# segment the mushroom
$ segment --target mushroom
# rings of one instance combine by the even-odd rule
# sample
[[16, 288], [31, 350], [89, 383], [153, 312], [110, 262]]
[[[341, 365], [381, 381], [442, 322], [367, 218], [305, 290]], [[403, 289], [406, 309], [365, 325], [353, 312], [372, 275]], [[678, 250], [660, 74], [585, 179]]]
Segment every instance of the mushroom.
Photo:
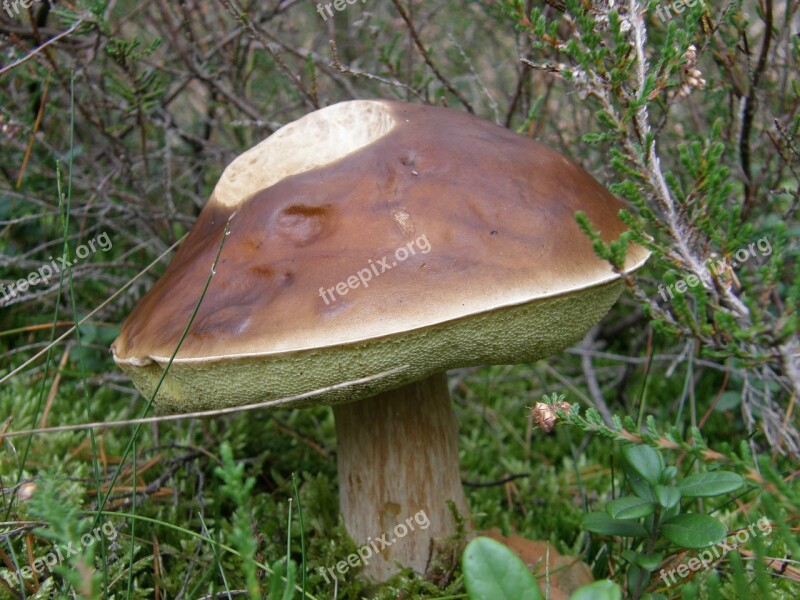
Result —
[[[522, 363], [553, 355], [581, 338], [610, 308], [623, 289], [623, 278], [593, 252], [592, 243], [577, 227], [575, 213], [582, 210], [608, 242], [626, 230], [617, 214], [622, 204], [586, 172], [558, 152], [497, 125], [453, 109], [380, 100], [343, 102], [314, 112], [284, 127], [228, 165], [192, 230], [164, 274], [129, 315], [112, 347], [115, 360], [146, 397], [152, 394], [196, 306], [227, 223], [230, 230], [205, 297], [157, 395], [156, 406], [162, 412], [185, 412], [276, 400], [358, 379], [362, 382], [282, 405], [295, 407], [332, 405], [336, 424], [341, 512], [352, 540], [373, 550], [363, 562], [367, 576], [384, 581], [401, 565], [423, 574], [434, 558], [439, 541], [455, 532], [456, 523], [447, 502], [464, 516], [469, 510], [460, 481], [456, 424], [445, 371], [466, 366]], [[625, 272], [641, 267], [649, 253], [632, 244], [628, 249]], [[390, 376], [364, 381], [365, 377], [397, 368]]]

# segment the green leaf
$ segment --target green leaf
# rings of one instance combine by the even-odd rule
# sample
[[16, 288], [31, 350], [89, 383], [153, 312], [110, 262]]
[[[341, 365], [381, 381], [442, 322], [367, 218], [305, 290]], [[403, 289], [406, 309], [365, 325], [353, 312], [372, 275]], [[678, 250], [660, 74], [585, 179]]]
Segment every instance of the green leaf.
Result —
[[[288, 560], [288, 567], [286, 558], [280, 558], [272, 564], [273, 573], [270, 579], [270, 592], [268, 600], [292, 600], [295, 596], [295, 585], [297, 577], [297, 564], [292, 560]], [[286, 582], [283, 581], [285, 576]]]
[[735, 473], [726, 471], [715, 471], [713, 472], [701, 473], [687, 477], [677, 483], [683, 497], [706, 497], [722, 495], [739, 489], [744, 483], [743, 477]]
[[624, 559], [631, 564], [633, 564], [645, 571], [652, 572], [660, 565], [663, 559], [663, 553], [645, 554], [628, 549], [624, 549], [621, 554]]
[[462, 556], [463, 571], [465, 584], [470, 600], [544, 600], [534, 577], [528, 568], [517, 555], [503, 544], [487, 537], [477, 537], [466, 546]]
[[669, 485], [676, 476], [678, 472], [677, 468], [670, 465], [665, 468], [662, 474], [661, 483], [665, 485]]
[[662, 522], [664, 522], [677, 515], [681, 513], [680, 504], [679, 503], [670, 508], [666, 508], [662, 509], [660, 517]]
[[654, 553], [656, 554], [645, 555], [639, 554], [635, 561], [638, 566], [647, 571], [654, 572], [661, 563], [663, 559], [663, 553]]
[[625, 496], [609, 502], [605, 510], [613, 519], [634, 519], [643, 517], [652, 514], [655, 510], [656, 504], [647, 500], [634, 496]]
[[293, 560], [289, 560], [286, 577], [287, 581], [281, 600], [293, 600], [295, 595], [295, 587], [297, 575], [297, 563]]
[[629, 445], [622, 448], [622, 453], [626, 463], [631, 469], [652, 485], [658, 484], [661, 475], [664, 468], [664, 464], [663, 459], [660, 453], [651, 447], [643, 445]]
[[273, 572], [270, 581], [270, 589], [269, 600], [280, 600], [284, 590], [282, 579], [286, 571], [284, 559], [279, 559], [272, 564]]
[[658, 501], [661, 506], [668, 509], [678, 504], [682, 496], [681, 492], [677, 487], [669, 486], [657, 485], [654, 489], [655, 494]]
[[625, 537], [647, 537], [647, 530], [638, 522], [633, 520], [614, 519], [605, 512], [592, 512], [584, 516], [582, 520], [582, 528], [592, 532], [604, 535], [615, 535]]
[[727, 534], [726, 528], [716, 519], [710, 516], [702, 514], [680, 514], [663, 523], [661, 529], [663, 537], [675, 544], [684, 548], [702, 548], [710, 546], [723, 540]]
[[628, 568], [626, 579], [628, 590], [634, 590], [638, 589], [642, 586], [650, 579], [650, 573], [642, 569], [637, 564], [631, 564]]
[[570, 600], [622, 600], [622, 591], [619, 585], [608, 580], [601, 580], [588, 585], [583, 586], [577, 590], [570, 596]]
[[653, 488], [645, 479], [629, 467], [626, 467], [626, 473], [627, 480], [631, 488], [636, 495], [645, 500], [653, 502], [657, 501]]

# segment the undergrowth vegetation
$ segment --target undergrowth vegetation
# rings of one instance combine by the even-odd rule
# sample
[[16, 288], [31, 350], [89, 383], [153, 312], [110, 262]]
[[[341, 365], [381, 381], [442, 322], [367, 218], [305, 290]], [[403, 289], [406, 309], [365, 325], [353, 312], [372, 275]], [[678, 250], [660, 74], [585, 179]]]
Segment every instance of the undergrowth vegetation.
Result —
[[[800, 432], [799, 409], [800, 191], [800, 9], [797, 2], [624, 0], [368, 1], [348, 4], [324, 20], [313, 1], [42, 0], [28, 8], [10, 1], [0, 12], [0, 266], [0, 510], [0, 598], [468, 598], [459, 557], [428, 580], [405, 571], [383, 586], [370, 586], [353, 570], [331, 583], [320, 572], [356, 551], [338, 514], [335, 431], [331, 409], [279, 410], [173, 422], [128, 423], [154, 414], [107, 351], [126, 315], [163, 271], [231, 159], [283, 125], [317, 108], [353, 98], [386, 98], [446, 105], [476, 114], [563, 151], [626, 202], [627, 236], [653, 252], [607, 317], [577, 345], [545, 362], [451, 371], [450, 384], [459, 423], [462, 475], [475, 529], [548, 541], [556, 552], [585, 561], [594, 578], [617, 582], [626, 598], [796, 598], [800, 592]], [[530, 407], [560, 394], [574, 407], [558, 411], [553, 433], [538, 428]], [[600, 256], [620, 266], [626, 244], [602, 244], [591, 221], [576, 216]], [[668, 528], [676, 513], [710, 518], [695, 522], [705, 535]], [[739, 542], [695, 569], [691, 561], [732, 536]], [[686, 493], [686, 481], [716, 482], [715, 494]], [[95, 426], [73, 430], [36, 430], [89, 423]]]

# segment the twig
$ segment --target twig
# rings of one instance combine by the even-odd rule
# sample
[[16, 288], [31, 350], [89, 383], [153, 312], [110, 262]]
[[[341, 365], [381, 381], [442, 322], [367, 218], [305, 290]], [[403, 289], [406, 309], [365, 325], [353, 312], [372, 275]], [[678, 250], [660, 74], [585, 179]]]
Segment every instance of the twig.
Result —
[[348, 67], [341, 65], [338, 53], [338, 49], [335, 41], [332, 39], [328, 41], [332, 54], [332, 61], [331, 66], [339, 72], [343, 74], [351, 75], [354, 77], [364, 77], [368, 79], [373, 80], [395, 87], [401, 88], [411, 92], [420, 99], [425, 100], [421, 93], [410, 85], [395, 80], [391, 80], [371, 73], [360, 71], [356, 71]]
[[[598, 383], [591, 357], [589, 353], [585, 352], [581, 354], [581, 362], [582, 368], [593, 403], [593, 407], [597, 409], [605, 424], [610, 427], [613, 421], [612, 413], [606, 403], [604, 399]], [[591, 350], [593, 344], [598, 330], [596, 325], [581, 343], [581, 349]]]
[[219, 0], [232, 15], [241, 22], [248, 31], [253, 39], [261, 43], [264, 48], [268, 51], [279, 67], [312, 106], [316, 109], [320, 108], [318, 99], [311, 94], [303, 83], [299, 76], [292, 72], [286, 64], [280, 54], [274, 49], [270, 43], [265, 40], [266, 34], [256, 29], [252, 22], [241, 8], [234, 5], [233, 0]]
[[[654, 137], [648, 142], [651, 132], [649, 121], [649, 112], [644, 102], [634, 113], [634, 119], [641, 142], [646, 152], [643, 160], [637, 150], [626, 143], [629, 154], [636, 159], [645, 170], [655, 191], [669, 225], [671, 236], [686, 267], [703, 281], [712, 279], [707, 267], [696, 259], [688, 244], [689, 235], [679, 220], [674, 201], [660, 166], [660, 160], [656, 150], [656, 142]], [[646, 32], [638, 0], [629, 0], [627, 17], [631, 20], [636, 60], [637, 82], [640, 93], [647, 88], [648, 64], [645, 52]], [[734, 311], [739, 319], [746, 321], [749, 315], [749, 309], [721, 283], [717, 288], [723, 301], [730, 310]], [[605, 97], [606, 104], [610, 107], [610, 101]]]
[[24, 57], [0, 69], [0, 75], [2, 75], [9, 71], [26, 62], [48, 47], [64, 37], [68, 36], [80, 27], [84, 22], [83, 18], [80, 18], [68, 29], [52, 38], [48, 40]]
[[771, 42], [773, 18], [773, 5], [772, 0], [764, 0], [764, 37], [757, 65], [752, 75], [751, 82], [747, 93], [743, 99], [742, 122], [739, 147], [740, 151], [740, 159], [745, 181], [745, 196], [741, 219], [745, 221], [751, 208], [755, 187], [752, 179], [750, 157], [750, 138], [753, 121], [757, 108], [757, 92], [761, 76], [766, 66]]
[[516, 474], [513, 474], [502, 479], [488, 482], [471, 482], [462, 479], [462, 485], [472, 488], [486, 488], [501, 485], [521, 478], [528, 477], [532, 474], [529, 473], [520, 473]]
[[475, 111], [469, 102], [451, 83], [439, 70], [433, 62], [429, 54], [422, 43], [416, 30], [407, 12], [399, 0], [392, 0], [392, 2], [400, 14], [407, 26], [417, 47], [426, 63], [431, 69], [436, 77], [445, 87], [450, 92], [461, 102], [470, 113], [474, 114]]

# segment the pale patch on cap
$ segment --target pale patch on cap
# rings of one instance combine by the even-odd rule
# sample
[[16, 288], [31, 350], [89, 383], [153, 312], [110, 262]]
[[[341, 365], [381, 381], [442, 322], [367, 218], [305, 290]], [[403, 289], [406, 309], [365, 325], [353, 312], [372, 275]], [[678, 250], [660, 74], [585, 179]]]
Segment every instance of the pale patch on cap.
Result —
[[284, 126], [264, 141], [237, 157], [224, 171], [214, 191], [216, 201], [226, 207], [237, 206], [254, 194], [273, 185], [287, 177], [327, 165], [374, 142], [394, 129], [396, 122], [383, 102], [364, 100], [341, 103], [321, 109]]

